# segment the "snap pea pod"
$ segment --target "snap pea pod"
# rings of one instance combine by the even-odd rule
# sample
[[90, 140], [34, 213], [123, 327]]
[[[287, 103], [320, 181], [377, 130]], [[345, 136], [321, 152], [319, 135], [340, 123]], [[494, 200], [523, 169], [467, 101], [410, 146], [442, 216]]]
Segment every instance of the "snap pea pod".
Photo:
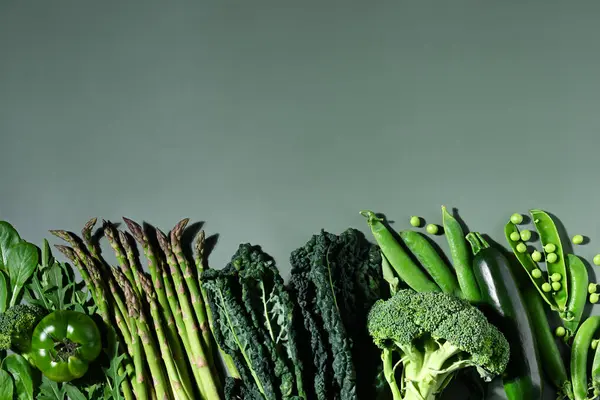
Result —
[[564, 321], [564, 325], [567, 330], [567, 334], [565, 337], [567, 340], [574, 335], [580, 323], [582, 315], [587, 299], [588, 292], [587, 291], [589, 282], [588, 277], [588, 273], [586, 267], [579, 257], [573, 254], [568, 254], [568, 268], [569, 296], [566, 308], [566, 312], [559, 314]]
[[465, 299], [472, 302], [478, 302], [482, 300], [481, 292], [476, 280], [471, 261], [471, 251], [465, 238], [465, 235], [458, 221], [450, 214], [445, 206], [442, 206], [442, 216], [445, 235], [448, 243], [454, 267], [462, 294]]
[[401, 279], [410, 287], [418, 292], [437, 292], [441, 291], [437, 284], [430, 280], [428, 276], [424, 272], [411, 258], [405, 251], [389, 229], [383, 224], [383, 220], [377, 217], [375, 213], [371, 211], [361, 211], [360, 214], [366, 217], [372, 233], [382, 252], [385, 257]]
[[508, 243], [516, 257], [531, 280], [534, 286], [544, 300], [553, 310], [557, 310], [558, 307], [554, 299], [550, 294], [543, 291], [542, 286], [546, 281], [544, 277], [542, 276], [536, 278], [532, 275], [534, 270], [539, 270], [539, 266], [532, 258], [531, 254], [526, 252], [522, 253], [516, 250], [517, 242], [511, 240], [510, 235], [515, 232], [519, 235], [519, 231], [517, 227], [513, 222], [509, 221], [505, 226], [505, 235]]
[[600, 316], [591, 316], [585, 320], [583, 324], [578, 329], [574, 339], [571, 351], [571, 378], [575, 400], [587, 400], [589, 387], [587, 370], [588, 360], [588, 354], [595, 334], [600, 327]]
[[406, 230], [398, 233], [406, 246], [419, 262], [423, 268], [427, 271], [436, 284], [441, 288], [443, 292], [450, 293], [459, 296], [461, 292], [456, 277], [453, 272], [424, 235], [414, 231]]
[[594, 397], [600, 396], [600, 346], [597, 346], [595, 352], [592, 365], [591, 376], [592, 385], [594, 392]]
[[550, 244], [555, 245], [555, 251], [553, 252], [557, 257], [556, 262], [546, 262], [549, 275], [557, 273], [563, 277], [563, 281], [560, 289], [552, 293], [559, 311], [564, 312], [568, 299], [568, 278], [566, 269], [565, 258], [559, 234], [556, 225], [550, 216], [544, 211], [537, 209], [533, 209], [529, 211], [540, 237], [540, 240], [543, 246]]

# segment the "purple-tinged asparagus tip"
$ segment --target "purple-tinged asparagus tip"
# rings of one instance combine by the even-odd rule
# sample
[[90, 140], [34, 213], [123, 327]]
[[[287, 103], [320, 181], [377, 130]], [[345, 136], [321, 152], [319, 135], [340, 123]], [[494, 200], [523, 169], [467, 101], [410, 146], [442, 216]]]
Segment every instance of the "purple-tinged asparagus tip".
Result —
[[171, 240], [172, 242], [180, 240], [181, 237], [185, 228], [188, 224], [189, 222], [189, 218], [184, 218], [175, 225], [171, 232]]
[[199, 254], [203, 252], [205, 243], [205, 234], [204, 230], [201, 230], [196, 238], [195, 243], [195, 252]]
[[76, 262], [76, 255], [73, 249], [67, 246], [59, 245], [54, 245], [55, 248], [59, 251], [67, 258], [72, 262]]
[[163, 252], [167, 253], [167, 255], [171, 252], [169, 247], [169, 243], [166, 235], [160, 229], [156, 228], [156, 234], [159, 245], [163, 251]]
[[142, 227], [139, 224], [132, 220], [125, 217], [122, 217], [124, 221], [134, 238], [139, 242], [144, 242], [144, 235]]
[[49, 230], [50, 233], [55, 236], [59, 238], [68, 242], [70, 242], [72, 241], [72, 237], [71, 236], [67, 231], [61, 230]]
[[92, 229], [93, 229], [97, 222], [97, 218], [95, 217], [93, 217], [85, 224], [81, 232], [84, 237], [89, 237], [91, 234]]

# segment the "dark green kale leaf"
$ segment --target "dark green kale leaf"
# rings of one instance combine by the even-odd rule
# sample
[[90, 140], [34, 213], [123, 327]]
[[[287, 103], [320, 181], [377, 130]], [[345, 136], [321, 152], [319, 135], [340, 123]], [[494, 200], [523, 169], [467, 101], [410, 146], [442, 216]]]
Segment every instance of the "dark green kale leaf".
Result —
[[302, 365], [299, 355], [293, 323], [294, 316], [293, 312], [294, 307], [286, 288], [273, 259], [258, 247], [247, 244], [242, 244], [233, 258], [231, 264], [238, 272], [242, 290], [242, 297], [243, 303], [255, 327], [262, 337], [262, 342], [270, 355], [279, 384], [282, 399], [289, 399], [295, 396], [305, 397], [302, 381]]
[[310, 347], [312, 354], [312, 370], [317, 398], [322, 399], [334, 399], [347, 400], [367, 397], [373, 393], [379, 360], [366, 329], [366, 316], [374, 301], [385, 295], [380, 266], [381, 260], [377, 246], [369, 242], [359, 230], [349, 229], [338, 236], [324, 231], [314, 236], [302, 247], [292, 253], [290, 260], [292, 266], [291, 289], [304, 317], [305, 334], [310, 340], [310, 344], [302, 343], [303, 348]]
[[230, 265], [222, 270], [206, 270], [202, 275], [203, 287], [207, 290], [214, 320], [213, 325], [215, 338], [221, 349], [231, 356], [234, 360], [242, 378], [246, 384], [253, 382], [260, 393], [268, 400], [280, 398], [278, 391], [278, 384], [269, 355], [262, 343], [262, 337], [255, 327], [242, 302], [242, 290], [238, 280], [237, 271]]

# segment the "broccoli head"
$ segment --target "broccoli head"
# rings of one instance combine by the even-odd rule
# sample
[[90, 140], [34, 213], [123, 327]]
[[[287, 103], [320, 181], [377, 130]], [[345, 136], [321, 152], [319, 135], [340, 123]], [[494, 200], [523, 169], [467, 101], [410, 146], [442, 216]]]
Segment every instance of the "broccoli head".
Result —
[[[376, 345], [382, 349], [382, 357], [385, 377], [392, 391], [395, 400], [433, 400], [447, 385], [459, 369], [470, 367], [475, 367], [484, 380], [489, 380], [494, 376], [503, 373], [509, 360], [509, 344], [501, 332], [489, 322], [481, 311], [466, 301], [446, 293], [436, 292], [416, 292], [410, 289], [399, 290], [391, 299], [377, 301], [369, 312], [368, 321], [368, 330]], [[396, 381], [396, 368], [402, 364], [400, 387]]]
[[31, 341], [31, 334], [34, 328], [46, 313], [43, 309], [35, 306], [23, 304], [19, 304], [8, 309], [4, 314], [0, 314], [0, 350], [6, 350], [11, 349], [16, 352], [21, 353], [28, 353]]

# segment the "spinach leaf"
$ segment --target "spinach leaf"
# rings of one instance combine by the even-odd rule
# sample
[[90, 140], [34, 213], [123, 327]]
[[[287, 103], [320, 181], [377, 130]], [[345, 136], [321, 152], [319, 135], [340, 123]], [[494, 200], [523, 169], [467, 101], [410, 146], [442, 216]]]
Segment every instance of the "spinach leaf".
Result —
[[6, 270], [8, 249], [21, 241], [21, 239], [18, 233], [11, 224], [5, 221], [0, 221], [0, 270]]
[[13, 400], [14, 385], [12, 376], [7, 372], [3, 370], [0, 370], [0, 400]]
[[6, 264], [10, 281], [12, 288], [12, 296], [10, 302], [10, 307], [18, 303], [17, 299], [23, 287], [29, 279], [35, 270], [38, 264], [38, 250], [36, 246], [27, 242], [21, 242], [14, 245], [8, 249], [8, 253], [6, 259]]
[[0, 314], [5, 312], [7, 307], [8, 298], [8, 294], [10, 291], [8, 281], [5, 274], [1, 271], [0, 272]]
[[2, 368], [12, 375], [14, 382], [17, 398], [19, 400], [29, 400], [33, 399], [33, 372], [28, 362], [21, 355], [15, 354], [11, 354], [5, 358], [2, 364]]

